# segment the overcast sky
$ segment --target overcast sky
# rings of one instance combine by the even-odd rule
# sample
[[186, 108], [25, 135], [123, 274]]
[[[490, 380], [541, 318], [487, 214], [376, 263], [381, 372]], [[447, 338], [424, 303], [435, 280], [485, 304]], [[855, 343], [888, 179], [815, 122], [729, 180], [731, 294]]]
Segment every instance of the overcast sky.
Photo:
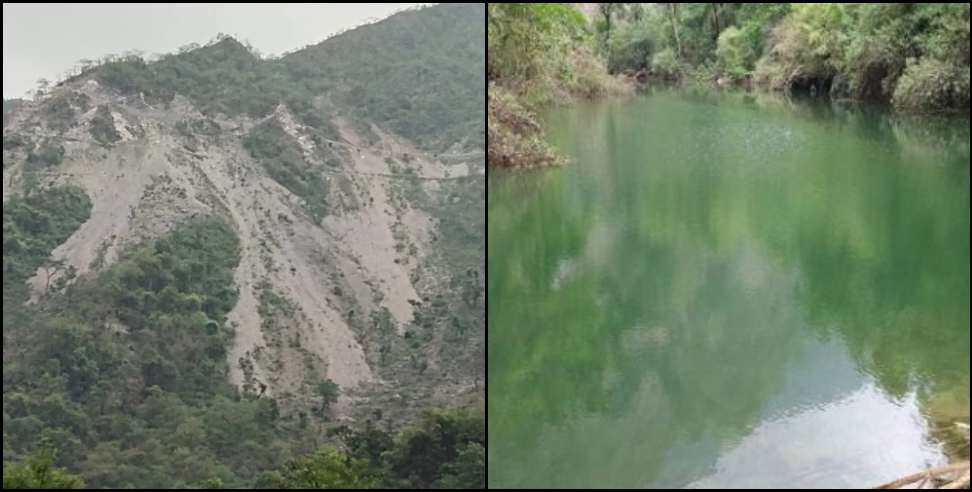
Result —
[[324, 5], [264, 4], [144, 4], [134, 5], [112, 4], [3, 4], [3, 98], [23, 97], [27, 91], [35, 88], [37, 79], [46, 78], [52, 81], [82, 59], [96, 59], [108, 54], [119, 54], [131, 50], [140, 50], [147, 54], [175, 52], [178, 47], [194, 42], [202, 44], [222, 32], [249, 42], [264, 55], [277, 54], [319, 42], [330, 34], [367, 22], [384, 18], [394, 12], [421, 4], [328, 4]]

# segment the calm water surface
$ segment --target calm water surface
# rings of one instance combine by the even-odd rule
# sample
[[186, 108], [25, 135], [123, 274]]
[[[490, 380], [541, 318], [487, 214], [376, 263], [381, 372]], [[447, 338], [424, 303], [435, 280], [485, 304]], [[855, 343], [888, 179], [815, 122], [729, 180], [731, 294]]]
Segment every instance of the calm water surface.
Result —
[[571, 106], [545, 116], [549, 137], [573, 162], [561, 169], [490, 175], [488, 186], [488, 484], [492, 487], [725, 487], [870, 486], [969, 452], [937, 429], [969, 416], [969, 120], [928, 122], [896, 118], [883, 112], [786, 101], [751, 95], [659, 92], [642, 98]]

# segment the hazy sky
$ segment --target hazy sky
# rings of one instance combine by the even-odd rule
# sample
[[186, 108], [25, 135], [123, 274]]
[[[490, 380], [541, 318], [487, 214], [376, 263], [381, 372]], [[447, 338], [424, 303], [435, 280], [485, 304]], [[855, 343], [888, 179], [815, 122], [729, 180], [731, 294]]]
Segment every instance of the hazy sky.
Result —
[[134, 5], [112, 4], [3, 4], [3, 98], [23, 97], [26, 91], [34, 89], [39, 78], [55, 80], [81, 59], [96, 59], [107, 54], [119, 54], [131, 50], [141, 50], [146, 54], [175, 52], [178, 47], [194, 42], [203, 44], [221, 32], [248, 41], [264, 55], [281, 53], [319, 42], [330, 34], [370, 21], [384, 18], [396, 11], [422, 4], [334, 4], [318, 5], [296, 4], [144, 4]]

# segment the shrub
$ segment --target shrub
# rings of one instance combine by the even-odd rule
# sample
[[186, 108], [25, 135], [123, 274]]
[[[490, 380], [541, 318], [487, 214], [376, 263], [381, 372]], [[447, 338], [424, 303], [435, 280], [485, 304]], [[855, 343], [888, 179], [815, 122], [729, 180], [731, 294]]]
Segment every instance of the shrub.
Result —
[[718, 70], [714, 63], [704, 63], [694, 66], [686, 66], [683, 70], [682, 77], [702, 85], [710, 84], [717, 80], [718, 76]]
[[20, 134], [12, 133], [3, 136], [3, 150], [11, 150], [22, 147], [28, 146], [29, 141]]
[[80, 477], [72, 474], [67, 470], [56, 466], [56, 460], [58, 456], [58, 451], [50, 446], [42, 447], [26, 458], [23, 463], [14, 464], [10, 466], [4, 465], [3, 489], [84, 489], [84, 483]]
[[382, 477], [380, 471], [373, 468], [367, 461], [351, 457], [330, 447], [324, 447], [312, 455], [291, 461], [281, 471], [269, 473], [264, 477], [262, 485], [272, 488], [289, 489], [371, 489], [380, 488]]
[[681, 68], [674, 52], [671, 48], [667, 48], [653, 55], [651, 66], [653, 74], [659, 77], [670, 80], [678, 80], [681, 76]]
[[959, 67], [934, 59], [925, 58], [920, 60], [910, 60], [895, 89], [893, 99], [894, 106], [899, 109], [922, 112], [936, 112], [962, 110], [968, 111], [970, 104], [970, 77], [968, 67]]
[[724, 74], [736, 80], [744, 78], [750, 72], [757, 57], [757, 53], [750, 36], [745, 32], [732, 25], [723, 31], [718, 38], [716, 53], [718, 69]]
[[795, 4], [793, 12], [773, 29], [769, 51], [756, 66], [755, 81], [777, 90], [790, 90], [794, 88], [814, 88], [827, 90], [842, 65], [847, 37], [843, 29], [845, 22], [845, 6], [841, 4]]
[[62, 96], [53, 99], [44, 109], [44, 114], [47, 120], [48, 126], [52, 129], [62, 131], [70, 127], [74, 122], [75, 112], [68, 97]]
[[525, 80], [542, 78], [549, 73], [573, 47], [572, 38], [585, 29], [586, 22], [581, 14], [571, 6], [552, 3], [539, 4], [521, 3], [490, 4], [488, 8], [488, 34], [489, 72], [494, 77]]
[[513, 89], [523, 104], [532, 107], [568, 100], [576, 96], [588, 98], [608, 94], [625, 92], [623, 84], [608, 76], [604, 63], [593, 50], [592, 38], [583, 15], [573, 7], [565, 4], [490, 4], [488, 22], [489, 78]]
[[566, 97], [575, 96], [585, 98], [592, 98], [609, 95], [621, 94], [627, 90], [623, 83], [608, 74], [603, 62], [594, 54], [592, 49], [587, 47], [579, 47], [569, 58], [570, 69], [564, 72], [563, 85], [567, 92]]
[[487, 124], [488, 138], [487, 159], [490, 165], [504, 167], [534, 166], [551, 165], [559, 162], [559, 157], [554, 153], [553, 149], [539, 138], [541, 134], [540, 128], [531, 113], [520, 105], [509, 92], [492, 84], [488, 92], [488, 120]]
[[849, 47], [845, 67], [846, 74], [840, 78], [842, 82], [846, 80], [846, 94], [840, 94], [858, 99], [889, 100], [893, 91], [893, 85], [904, 65], [904, 61], [901, 57], [901, 53], [893, 50], [888, 43], [874, 37], [863, 37], [854, 40]]
[[53, 143], [51, 140], [46, 140], [34, 148], [28, 155], [27, 162], [35, 166], [39, 166], [50, 167], [59, 165], [63, 160], [66, 151], [62, 145]]
[[116, 129], [113, 117], [107, 105], [100, 105], [90, 123], [89, 132], [95, 140], [104, 145], [110, 145], [117, 141], [121, 140], [121, 136]]
[[656, 49], [657, 42], [655, 38], [655, 33], [649, 26], [647, 22], [639, 22], [617, 29], [609, 42], [607, 57], [607, 65], [610, 73], [618, 73], [624, 71], [635, 71], [646, 70], [650, 67], [652, 56]]
[[299, 148], [299, 144], [273, 120], [253, 127], [244, 140], [244, 145], [254, 159], [258, 161], [272, 178], [295, 195], [303, 199], [305, 208], [315, 221], [320, 222], [327, 211], [327, 186], [321, 175], [321, 170], [306, 162]]
[[340, 389], [338, 385], [330, 379], [326, 379], [319, 382], [317, 388], [318, 395], [321, 397], [320, 413], [325, 413], [329, 410], [333, 403], [337, 402], [340, 394]]
[[[395, 448], [387, 453], [387, 459], [391, 476], [388, 485], [392, 487], [429, 489], [439, 485], [441, 479], [451, 477], [448, 481], [453, 482], [459, 477], [454, 476], [456, 466], [448, 465], [452, 463], [461, 467], [465, 461], [467, 466], [479, 462], [478, 449], [468, 447], [474, 444], [485, 445], [485, 423], [482, 413], [469, 409], [457, 409], [448, 411], [434, 410], [425, 412], [418, 422], [404, 429], [396, 439]], [[466, 456], [459, 456], [464, 451], [468, 451]]]
[[929, 26], [929, 32], [924, 36], [920, 38], [921, 47], [924, 53], [940, 60], [946, 60], [958, 65], [963, 64], [968, 67], [970, 60], [970, 5], [966, 3], [931, 3], [916, 6], [920, 9], [914, 24], [920, 24], [926, 22]]
[[443, 468], [444, 474], [440, 484], [441, 488], [456, 489], [486, 489], [486, 467], [485, 448], [479, 443], [468, 443], [460, 452], [455, 462], [449, 464]]

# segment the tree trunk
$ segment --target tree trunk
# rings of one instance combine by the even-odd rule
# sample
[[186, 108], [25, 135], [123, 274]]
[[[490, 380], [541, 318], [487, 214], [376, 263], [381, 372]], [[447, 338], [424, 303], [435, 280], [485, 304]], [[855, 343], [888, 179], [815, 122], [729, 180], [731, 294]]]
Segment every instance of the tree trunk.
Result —
[[680, 62], [682, 58], [682, 49], [678, 29], [678, 4], [676, 3], [669, 4], [670, 8], [671, 23], [676, 44], [678, 58]]
[[715, 28], [714, 39], [717, 40], [721, 32], [720, 7], [721, 4], [717, 3], [712, 3], [713, 12], [714, 26]]
[[61, 270], [63, 266], [61, 262], [54, 262], [44, 265], [46, 277], [46, 281], [44, 293], [45, 298], [48, 295], [52, 278], [58, 274]]
[[605, 39], [606, 41], [610, 39], [610, 37], [612, 26], [612, 15], [617, 6], [616, 4], [610, 3], [602, 3], [598, 5], [599, 11], [604, 18], [605, 24]]

